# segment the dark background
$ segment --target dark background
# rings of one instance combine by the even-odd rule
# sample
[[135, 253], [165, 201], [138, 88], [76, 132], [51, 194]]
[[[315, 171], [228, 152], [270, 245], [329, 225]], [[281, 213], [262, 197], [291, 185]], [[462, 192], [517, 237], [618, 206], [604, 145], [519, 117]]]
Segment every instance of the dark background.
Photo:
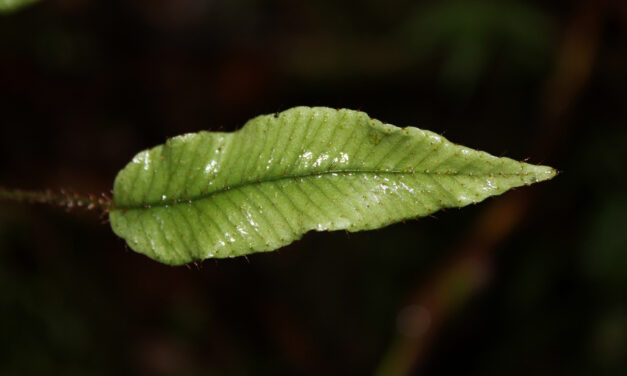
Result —
[[336, 1], [186, 0], [46, 0], [0, 17], [0, 187], [29, 189], [69, 189], [83, 194], [109, 192], [116, 174], [137, 152], [186, 131], [239, 129], [250, 117], [299, 105], [320, 105], [364, 110], [371, 116], [399, 126], [414, 125], [444, 134], [450, 140], [495, 154], [552, 165], [563, 172], [556, 179], [490, 199], [480, 204], [367, 233], [310, 233], [296, 243], [275, 252], [234, 259], [207, 261], [192, 267], [166, 267], [130, 251], [97, 213], [5, 202], [0, 203], [0, 375], [448, 375], [627, 375], [627, 168], [627, 4], [623, 1], [440, 1], [372, 0], [353, 3]]

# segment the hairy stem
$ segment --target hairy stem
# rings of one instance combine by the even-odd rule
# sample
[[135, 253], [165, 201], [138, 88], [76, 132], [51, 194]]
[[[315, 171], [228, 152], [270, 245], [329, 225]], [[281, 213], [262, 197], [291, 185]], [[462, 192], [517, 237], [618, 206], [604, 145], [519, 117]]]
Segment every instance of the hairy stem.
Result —
[[64, 207], [67, 209], [82, 208], [89, 210], [99, 209], [104, 212], [109, 212], [111, 205], [111, 199], [103, 193], [99, 195], [90, 194], [86, 196], [82, 196], [75, 193], [70, 193], [62, 190], [58, 193], [50, 190], [42, 191], [30, 191], [15, 189], [7, 189], [0, 186], [0, 200], [33, 203], [39, 203]]

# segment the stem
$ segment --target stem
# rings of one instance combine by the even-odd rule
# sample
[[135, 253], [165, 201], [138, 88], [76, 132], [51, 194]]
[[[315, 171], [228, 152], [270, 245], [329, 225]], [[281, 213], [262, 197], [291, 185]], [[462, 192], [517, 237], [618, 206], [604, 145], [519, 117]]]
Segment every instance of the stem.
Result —
[[57, 193], [50, 190], [42, 191], [28, 191], [16, 189], [11, 190], [0, 187], [0, 201], [3, 200], [32, 203], [39, 203], [64, 207], [69, 210], [76, 208], [85, 208], [89, 210], [99, 209], [105, 213], [110, 210], [112, 203], [112, 199], [103, 193], [99, 195], [90, 194], [86, 196], [81, 196], [75, 193], [70, 193], [63, 190]]

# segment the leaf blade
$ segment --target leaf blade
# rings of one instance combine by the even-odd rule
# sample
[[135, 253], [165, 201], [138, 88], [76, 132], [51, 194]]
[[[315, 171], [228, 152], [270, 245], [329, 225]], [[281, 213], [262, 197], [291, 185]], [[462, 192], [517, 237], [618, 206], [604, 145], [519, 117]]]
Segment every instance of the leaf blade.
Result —
[[175, 137], [161, 145], [138, 154], [117, 176], [114, 185], [114, 207], [110, 214], [112, 229], [136, 251], [164, 263], [176, 265], [211, 257], [230, 257], [275, 249], [297, 240], [306, 232], [343, 229], [357, 231], [377, 228], [406, 219], [421, 217], [445, 207], [459, 207], [478, 202], [514, 187], [552, 178], [556, 173], [551, 167], [532, 165], [494, 156], [454, 144], [434, 133], [410, 127], [400, 128], [370, 118], [362, 112], [324, 108], [297, 107], [274, 115], [263, 115], [250, 120], [241, 130], [232, 133], [202, 132]]
[[0, 15], [6, 13], [10, 13], [15, 11], [21, 8], [29, 5], [38, 1], [40, 0], [0, 0]]

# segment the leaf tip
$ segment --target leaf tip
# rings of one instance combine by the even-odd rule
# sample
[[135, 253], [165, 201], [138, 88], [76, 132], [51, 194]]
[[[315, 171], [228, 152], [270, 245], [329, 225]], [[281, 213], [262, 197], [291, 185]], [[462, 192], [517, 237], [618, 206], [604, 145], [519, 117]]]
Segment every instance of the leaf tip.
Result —
[[549, 166], [539, 165], [532, 165], [533, 167], [532, 173], [533, 179], [530, 183], [532, 184], [550, 180], [557, 176], [560, 172], [554, 168]]
[[547, 166], [540, 166], [544, 168], [543, 174], [540, 174], [540, 181], [549, 180], [553, 179], [556, 176], [560, 173], [559, 171], [551, 167]]

